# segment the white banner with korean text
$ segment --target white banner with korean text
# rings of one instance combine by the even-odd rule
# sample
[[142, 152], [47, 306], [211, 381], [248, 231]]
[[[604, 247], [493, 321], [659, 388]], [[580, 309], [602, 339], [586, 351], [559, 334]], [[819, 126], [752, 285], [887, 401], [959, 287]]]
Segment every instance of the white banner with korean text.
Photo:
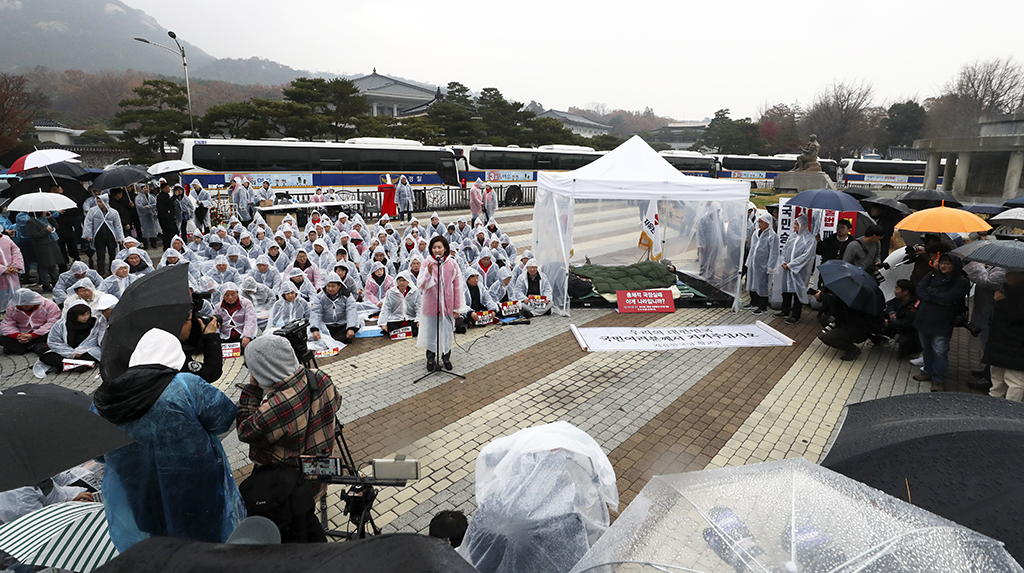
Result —
[[795, 342], [780, 332], [758, 320], [755, 324], [729, 325], [698, 327], [644, 328], [620, 327], [578, 328], [573, 325], [570, 327], [583, 351], [642, 351], [702, 348], [790, 346]]

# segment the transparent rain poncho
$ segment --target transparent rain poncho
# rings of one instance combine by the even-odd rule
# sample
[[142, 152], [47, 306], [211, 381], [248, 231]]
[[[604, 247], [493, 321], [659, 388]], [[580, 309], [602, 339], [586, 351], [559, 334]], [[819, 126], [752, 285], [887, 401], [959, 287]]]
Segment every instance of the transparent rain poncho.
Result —
[[679, 571], [716, 572], [824, 573], [942, 571], [1024, 572], [999, 542], [801, 458], [752, 465], [654, 477], [576, 567], [573, 573]]
[[481, 450], [476, 463], [476, 497], [478, 505], [459, 551], [482, 573], [522, 573], [567, 572], [602, 534], [609, 525], [609, 507], [617, 510], [618, 500], [614, 470], [600, 446], [586, 433], [565, 421], [522, 430], [510, 436], [495, 440]]

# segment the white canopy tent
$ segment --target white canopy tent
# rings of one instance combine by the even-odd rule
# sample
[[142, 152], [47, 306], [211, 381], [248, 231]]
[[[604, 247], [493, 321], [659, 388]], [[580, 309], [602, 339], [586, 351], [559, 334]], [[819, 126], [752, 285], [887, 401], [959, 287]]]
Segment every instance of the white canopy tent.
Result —
[[541, 270], [553, 286], [553, 310], [568, 316], [567, 276], [570, 265], [587, 261], [597, 264], [620, 265], [636, 262], [645, 253], [637, 247], [643, 217], [650, 201], [657, 201], [664, 255], [681, 271], [696, 276], [728, 293], [734, 293], [738, 305], [740, 290], [740, 269], [747, 232], [746, 210], [749, 198], [749, 184], [744, 181], [731, 181], [683, 175], [637, 135], [606, 155], [582, 168], [566, 172], [539, 172], [537, 192], [533, 215], [532, 248]]

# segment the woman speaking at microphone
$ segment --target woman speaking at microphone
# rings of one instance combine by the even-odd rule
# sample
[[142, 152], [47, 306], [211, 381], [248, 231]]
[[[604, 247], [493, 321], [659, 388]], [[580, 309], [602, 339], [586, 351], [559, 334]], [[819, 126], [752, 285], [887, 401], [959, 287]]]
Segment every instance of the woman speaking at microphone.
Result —
[[420, 316], [420, 327], [417, 346], [426, 349], [427, 365], [428, 371], [440, 371], [442, 366], [437, 362], [443, 361], [444, 369], [452, 370], [450, 358], [454, 334], [455, 319], [467, 310], [464, 303], [461, 273], [458, 264], [450, 254], [449, 243], [439, 234], [430, 239], [429, 250], [431, 257], [423, 263], [424, 267], [418, 276], [417, 285], [422, 292]]

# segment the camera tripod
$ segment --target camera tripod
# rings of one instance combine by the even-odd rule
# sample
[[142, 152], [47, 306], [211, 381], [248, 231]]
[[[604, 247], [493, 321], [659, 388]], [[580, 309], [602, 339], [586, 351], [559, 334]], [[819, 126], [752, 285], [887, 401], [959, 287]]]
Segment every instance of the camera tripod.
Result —
[[[381, 535], [381, 529], [373, 522], [372, 511], [380, 487], [403, 487], [407, 485], [407, 480], [387, 480], [363, 476], [359, 472], [343, 434], [344, 425], [336, 420], [334, 439], [339, 448], [342, 475], [322, 476], [315, 476], [314, 480], [324, 483], [346, 485], [351, 486], [340, 495], [345, 504], [343, 515], [347, 515], [355, 530], [350, 531], [333, 530], [329, 528], [326, 494], [320, 498], [320, 512], [321, 524], [327, 536], [348, 540], [364, 538], [368, 535]], [[326, 455], [317, 455], [318, 458], [329, 459]]]

